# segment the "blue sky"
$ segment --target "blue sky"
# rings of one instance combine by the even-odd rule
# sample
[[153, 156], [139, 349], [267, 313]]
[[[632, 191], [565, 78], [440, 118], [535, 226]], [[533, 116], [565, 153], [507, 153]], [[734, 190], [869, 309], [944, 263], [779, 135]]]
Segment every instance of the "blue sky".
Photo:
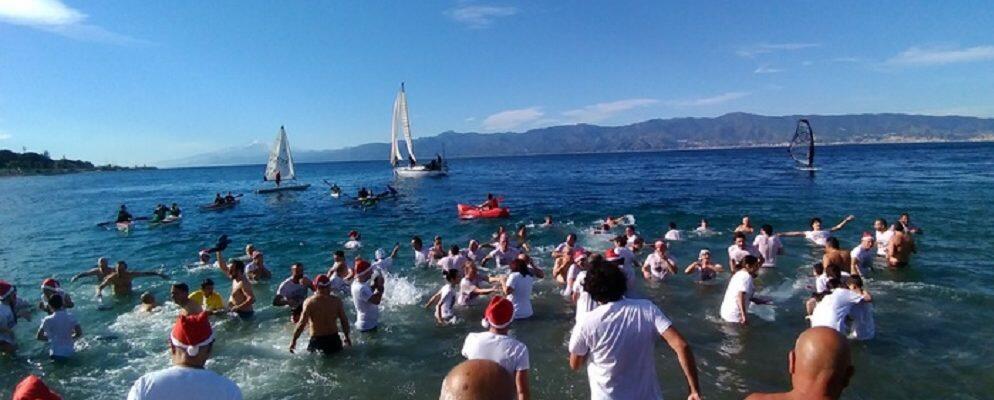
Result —
[[615, 125], [659, 117], [714, 116], [737, 110], [771, 115], [892, 112], [994, 116], [994, 7], [988, 2], [618, 2], [614, 1], [516, 2], [417, 1], [410, 2], [200, 1], [135, 2], [41, 0], [0, 0], [0, 148], [48, 150], [55, 156], [128, 164], [160, 161], [273, 139], [280, 125], [285, 125], [296, 149], [329, 149], [388, 139], [392, 102], [400, 82], [406, 80], [415, 136], [432, 136], [445, 130], [494, 132], [582, 122]]

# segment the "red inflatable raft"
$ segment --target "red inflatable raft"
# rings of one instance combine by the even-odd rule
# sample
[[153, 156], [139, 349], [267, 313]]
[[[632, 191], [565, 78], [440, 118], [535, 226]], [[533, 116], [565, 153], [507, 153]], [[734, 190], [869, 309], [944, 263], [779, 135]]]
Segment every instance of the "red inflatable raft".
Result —
[[457, 207], [459, 218], [464, 219], [491, 218], [502, 218], [509, 217], [510, 213], [508, 208], [504, 207], [499, 208], [483, 209], [475, 206], [463, 204], [458, 204]]

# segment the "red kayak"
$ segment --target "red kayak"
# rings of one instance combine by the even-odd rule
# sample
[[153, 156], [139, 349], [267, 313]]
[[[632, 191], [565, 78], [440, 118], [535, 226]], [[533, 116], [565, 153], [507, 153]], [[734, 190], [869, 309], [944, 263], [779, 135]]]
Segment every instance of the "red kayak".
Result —
[[509, 208], [504, 207], [500, 208], [482, 209], [472, 205], [458, 204], [457, 207], [459, 218], [464, 219], [491, 218], [505, 218], [510, 216]]

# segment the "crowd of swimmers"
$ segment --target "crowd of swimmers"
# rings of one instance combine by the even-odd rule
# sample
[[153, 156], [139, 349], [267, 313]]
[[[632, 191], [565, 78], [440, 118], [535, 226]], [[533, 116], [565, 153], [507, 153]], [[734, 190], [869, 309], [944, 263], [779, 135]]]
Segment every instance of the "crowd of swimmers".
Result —
[[[678, 358], [689, 399], [701, 398], [697, 368], [692, 348], [658, 305], [636, 293], [637, 279], [661, 282], [679, 273], [693, 276], [695, 282], [705, 283], [726, 272], [730, 275], [718, 314], [728, 324], [747, 324], [750, 305], [771, 302], [754, 294], [754, 280], [763, 268], [775, 268], [784, 250], [781, 238], [798, 236], [823, 249], [821, 260], [812, 266], [812, 297], [802, 305], [812, 327], [800, 334], [789, 359], [793, 391], [781, 394], [754, 394], [749, 398], [838, 398], [853, 373], [847, 340], [869, 340], [875, 336], [872, 303], [874, 299], [867, 287], [877, 261], [893, 269], [906, 268], [916, 250], [914, 237], [922, 233], [903, 213], [893, 225], [878, 218], [853, 249], [844, 251], [834, 234], [856, 219], [850, 215], [827, 229], [819, 218], [811, 218], [808, 230], [776, 233], [769, 224], [755, 228], [747, 215], [734, 230], [725, 265], [718, 264], [710, 249], [700, 249], [697, 259], [684, 266], [669, 254], [669, 242], [680, 240], [684, 233], [671, 222], [661, 239], [652, 241], [651, 250], [633, 225], [623, 226], [622, 220], [608, 217], [596, 229], [601, 232], [618, 232], [602, 252], [583, 248], [572, 233], [550, 252], [553, 262], [548, 273], [535, 261], [525, 225], [512, 235], [502, 227], [485, 241], [470, 240], [467, 247], [445, 246], [437, 235], [428, 247], [417, 235], [409, 241], [415, 267], [440, 271], [439, 289], [425, 303], [437, 325], [461, 324], [454, 311], [456, 307], [472, 307], [488, 296], [481, 320], [485, 330], [467, 335], [461, 353], [468, 361], [454, 368], [442, 385], [442, 399], [530, 399], [528, 345], [507, 334], [514, 321], [533, 317], [532, 296], [534, 282], [549, 277], [561, 288], [562, 297], [576, 309], [566, 351], [570, 369], [586, 368], [592, 399], [659, 399], [661, 392], [655, 368], [654, 344], [662, 340]], [[229, 379], [203, 368], [215, 345], [210, 319], [227, 315], [243, 319], [255, 318], [255, 285], [267, 285], [273, 277], [262, 252], [249, 243], [239, 257], [225, 257], [230, 240], [222, 235], [212, 247], [198, 252], [198, 264], [217, 269], [232, 285], [226, 302], [215, 289], [213, 279], [204, 279], [195, 292], [183, 281], [171, 284], [170, 298], [180, 313], [168, 340], [173, 367], [143, 375], [132, 386], [128, 399], [199, 398], [216, 400], [241, 398], [240, 389]], [[332, 252], [333, 263], [326, 273], [309, 278], [302, 263], [291, 264], [289, 276], [279, 284], [271, 304], [287, 308], [294, 328], [287, 350], [295, 353], [304, 330], [308, 331], [307, 351], [331, 356], [352, 345], [352, 331], [369, 332], [378, 330], [386, 280], [392, 279], [401, 245], [396, 244], [390, 252], [377, 248], [371, 261], [357, 254], [350, 264], [342, 250]], [[47, 278], [41, 283], [42, 299], [36, 308], [17, 297], [17, 288], [0, 279], [0, 353], [17, 352], [13, 327], [37, 308], [48, 314], [41, 322], [36, 338], [49, 344], [49, 355], [58, 362], [74, 356], [73, 342], [84, 334], [72, 312], [73, 300], [55, 279]], [[169, 276], [157, 271], [131, 271], [123, 260], [111, 268], [106, 258], [99, 258], [96, 267], [72, 277], [72, 281], [96, 276], [98, 298], [109, 285], [116, 295], [129, 295], [135, 278]], [[153, 310], [159, 304], [149, 292], [141, 295], [142, 310]], [[353, 230], [346, 248], [361, 250], [361, 235]], [[350, 322], [343, 297], [349, 296], [357, 318]], [[711, 228], [704, 219], [694, 232], [707, 235]]]

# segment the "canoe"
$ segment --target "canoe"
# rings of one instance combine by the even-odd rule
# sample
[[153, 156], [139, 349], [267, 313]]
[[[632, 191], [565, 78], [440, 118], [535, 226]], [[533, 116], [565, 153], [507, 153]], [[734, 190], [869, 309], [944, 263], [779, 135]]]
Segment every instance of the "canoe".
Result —
[[200, 205], [200, 209], [203, 211], [219, 211], [228, 209], [233, 208], [238, 204], [239, 200], [236, 199], [233, 203], [213, 204]]
[[256, 190], [256, 194], [263, 194], [276, 193], [288, 191], [302, 191], [308, 189], [310, 186], [310, 184], [301, 184], [303, 185], [284, 186], [268, 188], [260, 189]]
[[505, 218], [510, 216], [510, 212], [508, 208], [505, 207], [488, 209], [482, 209], [473, 205], [459, 204], [458, 203], [457, 208], [459, 218], [464, 219], [493, 218]]
[[130, 231], [131, 227], [135, 224], [132, 222], [118, 222], [114, 225], [116, 226], [117, 230], [125, 232]]

